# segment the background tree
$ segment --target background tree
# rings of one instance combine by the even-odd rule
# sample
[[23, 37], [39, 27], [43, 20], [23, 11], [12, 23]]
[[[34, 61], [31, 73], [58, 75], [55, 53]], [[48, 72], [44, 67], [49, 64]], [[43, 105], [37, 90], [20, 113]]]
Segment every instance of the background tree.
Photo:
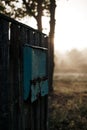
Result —
[[55, 15], [56, 1], [54, 0], [50, 0], [50, 27], [49, 40], [49, 49], [50, 53], [49, 51], [50, 58], [48, 59], [50, 59], [49, 64], [49, 70], [50, 68], [49, 73], [49, 79], [50, 83], [49, 81], [50, 91], [53, 91], [53, 85], [52, 87], [53, 83], [53, 79], [54, 65], [54, 42], [55, 28]]
[[50, 26], [49, 41], [49, 68], [50, 68], [49, 73], [49, 81], [50, 81], [49, 83], [51, 90], [53, 89], [52, 84], [53, 73], [54, 63], [54, 40], [55, 24], [55, 10], [56, 4], [55, 0], [10, 0], [12, 1], [8, 0], [4, 0], [0, 1], [0, 8], [1, 12], [2, 12], [7, 15], [13, 18], [22, 18], [27, 15], [32, 16], [34, 17], [37, 22], [37, 24], [38, 30], [42, 32], [42, 16], [50, 17]]
[[0, 3], [2, 10], [1, 8], [1, 12], [2, 12], [7, 15], [13, 18], [22, 18], [27, 15], [29, 16], [33, 16], [37, 22], [37, 26], [39, 31], [42, 31], [42, 16], [50, 16], [49, 9], [50, 5], [50, 1], [48, 0], [2, 0]]

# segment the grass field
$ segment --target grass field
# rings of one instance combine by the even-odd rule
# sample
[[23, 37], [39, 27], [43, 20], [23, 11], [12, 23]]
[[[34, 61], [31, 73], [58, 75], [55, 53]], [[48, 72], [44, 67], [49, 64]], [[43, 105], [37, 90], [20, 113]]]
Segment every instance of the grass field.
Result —
[[71, 73], [65, 74], [62, 73], [54, 75], [54, 92], [52, 93], [50, 93], [49, 100], [49, 129], [52, 130], [87, 130], [87, 75], [82, 73], [78, 74], [79, 73]]

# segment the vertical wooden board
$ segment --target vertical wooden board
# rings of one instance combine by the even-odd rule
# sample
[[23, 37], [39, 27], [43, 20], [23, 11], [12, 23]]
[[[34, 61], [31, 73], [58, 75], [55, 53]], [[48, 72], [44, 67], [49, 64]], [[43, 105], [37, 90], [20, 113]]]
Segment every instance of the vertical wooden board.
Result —
[[8, 59], [9, 61], [8, 57], [9, 53], [8, 55], [8, 43], [9, 45], [8, 35], [9, 23], [4, 20], [0, 18], [0, 129], [3, 130], [9, 130], [9, 92], [8, 77], [8, 62], [9, 64]]
[[41, 124], [41, 130], [45, 130], [45, 114], [46, 116], [45, 109], [45, 104], [44, 97], [41, 97], [41, 104], [40, 108], [41, 112], [40, 111], [41, 116], [41, 120], [40, 118]]
[[44, 34], [40, 34], [40, 46], [46, 48], [46, 35]]
[[23, 86], [24, 88], [23, 83], [23, 47], [25, 43], [26, 45], [27, 39], [27, 29], [22, 26], [20, 28], [20, 36], [19, 51], [19, 55], [20, 59], [19, 66], [19, 72], [20, 70], [19, 74], [20, 72], [19, 79], [19, 103], [20, 113], [19, 122], [20, 130], [25, 130], [25, 126], [26, 116], [25, 117], [26, 113], [25, 115], [26, 112], [25, 111], [27, 106], [25, 105], [24, 107], [24, 101], [23, 97], [24, 95], [23, 90], [24, 92]]
[[46, 48], [48, 48], [48, 37], [45, 35], [44, 39], [45, 47]]
[[34, 102], [31, 104], [31, 130], [35, 130], [36, 124], [36, 104], [38, 103]]
[[45, 97], [44, 95], [44, 99], [45, 109], [44, 107], [45, 111], [45, 117], [44, 122], [45, 120], [44, 124], [44, 128], [45, 126], [44, 130], [48, 130], [48, 95], [46, 95]]
[[40, 97], [39, 99], [35, 101], [32, 103], [31, 116], [31, 130], [41, 130], [40, 127]]
[[35, 32], [34, 35], [34, 44], [35, 46], [39, 46], [40, 39], [40, 35], [39, 32]]
[[20, 46], [23, 47], [23, 45], [30, 43], [27, 41], [31, 41], [29, 39], [29, 29], [26, 28], [22, 26], [20, 28]]
[[19, 72], [20, 74], [19, 69], [19, 50], [20, 34], [20, 27], [18, 25], [14, 24], [12, 24], [11, 27], [11, 40], [10, 55], [10, 70], [11, 74], [10, 72], [11, 89], [10, 88], [11, 92], [10, 90], [11, 96], [11, 101], [10, 99], [11, 105], [11, 123], [12, 127], [11, 125], [12, 130], [19, 130], [19, 115], [20, 117], [19, 113], [20, 115], [19, 100]]
[[19, 40], [21, 40], [20, 43], [20, 50], [21, 54], [20, 65], [20, 73], [21, 71], [20, 76], [20, 91], [22, 92], [21, 95], [21, 105], [22, 103], [21, 108], [22, 106], [21, 110], [22, 120], [22, 126], [24, 127], [21, 127], [25, 130], [26, 128], [26, 130], [30, 130], [31, 126], [31, 105], [29, 97], [25, 102], [24, 99], [24, 79], [23, 81], [24, 77], [23, 75], [24, 73], [23, 66], [24, 68], [23, 63], [23, 48], [25, 44], [30, 44], [29, 39], [29, 30], [22, 26], [20, 29], [21, 30], [20, 35], [21, 39]]
[[44, 36], [45, 35], [41, 34], [41, 47], [45, 47], [44, 38]]
[[34, 45], [34, 33], [35, 33], [33, 29], [29, 29], [28, 32], [28, 44], [33, 45]]
[[41, 97], [41, 130], [48, 130], [48, 95], [47, 95], [43, 97]]
[[31, 104], [30, 101], [26, 101], [28, 102], [25, 102], [24, 107], [24, 111], [23, 109], [24, 115], [24, 123], [23, 121], [24, 125], [24, 130], [31, 130], [31, 124], [32, 126], [31, 119], [31, 106], [30, 108]]
[[40, 113], [41, 115], [40, 110], [41, 110], [40, 107], [41, 99], [39, 97], [37, 100], [36, 113], [36, 122], [37, 128], [38, 130], [42, 130], [41, 127], [41, 122], [40, 124], [41, 120], [41, 116]]
[[30, 29], [27, 29], [27, 44], [30, 44]]

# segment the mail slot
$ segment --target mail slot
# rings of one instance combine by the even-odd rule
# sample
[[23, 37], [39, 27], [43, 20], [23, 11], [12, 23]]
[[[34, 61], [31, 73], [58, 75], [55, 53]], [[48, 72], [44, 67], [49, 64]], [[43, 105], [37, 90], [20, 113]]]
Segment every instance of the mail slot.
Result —
[[40, 96], [44, 96], [48, 94], [48, 85], [47, 70], [46, 71], [47, 65], [47, 49], [45, 48], [33, 46], [25, 45], [23, 48], [23, 71], [24, 75], [23, 73], [24, 77], [23, 75], [24, 82], [23, 80], [24, 84], [24, 100], [27, 100], [28, 97], [31, 97], [31, 102], [33, 102], [39, 98]]

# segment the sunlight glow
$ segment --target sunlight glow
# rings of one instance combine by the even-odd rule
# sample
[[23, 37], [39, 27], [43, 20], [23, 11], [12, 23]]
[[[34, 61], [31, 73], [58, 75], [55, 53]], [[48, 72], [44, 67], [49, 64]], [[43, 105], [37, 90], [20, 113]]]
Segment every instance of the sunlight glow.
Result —
[[[74, 48], [81, 50], [87, 48], [87, 0], [56, 0], [57, 4], [56, 11], [55, 20], [56, 18], [55, 35], [54, 42], [55, 42], [54, 46], [55, 52], [57, 51], [64, 52], [68, 50], [70, 50]], [[22, 18], [22, 22], [36, 29], [37, 29], [37, 25], [36, 20], [32, 17], [30, 17], [26, 16], [23, 20]], [[49, 32], [49, 23], [50, 19], [47, 17], [42, 17], [43, 32], [47, 34], [48, 36]]]
[[27, 16], [23, 18], [22, 17], [21, 22], [24, 23], [29, 26], [35, 29], [37, 29], [37, 24], [36, 20], [32, 17]]
[[42, 21], [43, 33], [44, 33], [48, 35], [50, 30], [50, 28], [49, 24], [50, 18], [48, 17], [43, 17], [45, 16], [42, 17]]
[[76, 48], [80, 50], [81, 50], [87, 47], [87, 0], [69, 0], [67, 1], [63, 0], [59, 0], [61, 1], [57, 1], [56, 16], [55, 15], [56, 19], [55, 38], [55, 51], [59, 51], [58, 50], [62, 52], [67, 50], [71, 50], [72, 48]]

